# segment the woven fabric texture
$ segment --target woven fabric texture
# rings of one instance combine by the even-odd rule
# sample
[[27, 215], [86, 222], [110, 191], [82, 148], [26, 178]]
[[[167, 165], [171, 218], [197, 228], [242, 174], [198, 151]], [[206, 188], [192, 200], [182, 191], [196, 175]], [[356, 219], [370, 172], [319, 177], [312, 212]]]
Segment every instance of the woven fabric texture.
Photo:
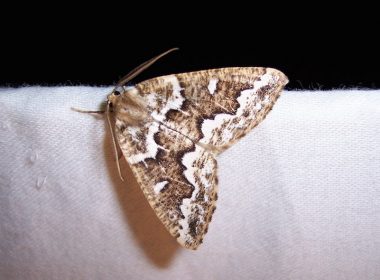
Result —
[[0, 88], [0, 279], [246, 279], [380, 279], [380, 91], [353, 90], [317, 91], [285, 91], [263, 123], [219, 157], [219, 198], [216, 211], [204, 242], [196, 252], [181, 248], [163, 227], [148, 204], [124, 160], [120, 162], [126, 182], [121, 182], [117, 173], [110, 136], [103, 116], [76, 113], [69, 108], [97, 109], [111, 88], [77, 87], [27, 87], [15, 89]]

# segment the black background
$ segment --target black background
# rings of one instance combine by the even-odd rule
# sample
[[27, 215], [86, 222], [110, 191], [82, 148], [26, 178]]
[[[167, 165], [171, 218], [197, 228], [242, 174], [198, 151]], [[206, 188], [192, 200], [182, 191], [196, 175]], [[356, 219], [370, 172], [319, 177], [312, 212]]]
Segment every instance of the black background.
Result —
[[262, 7], [243, 6], [236, 3], [219, 10], [218, 4], [207, 8], [203, 5], [188, 2], [186, 6], [171, 5], [165, 6], [146, 3], [134, 8], [122, 8], [118, 6], [104, 8], [100, 6], [95, 13], [92, 7], [51, 7], [47, 12], [40, 10], [39, 14], [29, 13], [26, 6], [22, 13], [16, 6], [17, 18], [11, 17], [3, 21], [2, 27], [3, 41], [1, 45], [1, 67], [0, 86], [48, 85], [112, 85], [121, 77], [139, 64], [172, 47], [179, 47], [180, 51], [175, 52], [164, 58], [138, 77], [134, 82], [161, 75], [222, 67], [245, 66], [262, 66], [278, 68], [291, 79], [287, 89], [325, 89], [358, 87], [363, 88], [380, 88], [380, 66], [379, 22], [375, 7], [366, 6], [364, 11], [353, 5], [350, 10], [340, 10], [349, 4], [332, 12], [331, 6], [309, 6], [293, 8], [288, 6], [280, 7], [271, 2]]

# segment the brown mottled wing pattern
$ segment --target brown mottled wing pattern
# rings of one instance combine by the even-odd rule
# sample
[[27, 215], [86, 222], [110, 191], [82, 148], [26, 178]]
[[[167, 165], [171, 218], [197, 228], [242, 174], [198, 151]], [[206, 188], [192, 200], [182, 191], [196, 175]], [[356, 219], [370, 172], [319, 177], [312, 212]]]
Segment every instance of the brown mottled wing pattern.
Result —
[[[215, 147], [218, 152], [222, 151], [239, 139], [264, 119], [279, 96], [281, 91], [288, 81], [286, 76], [281, 72], [275, 69], [255, 67], [245, 68], [223, 68], [159, 77], [141, 83], [135, 86], [143, 96], [149, 100], [148, 105], [153, 117], [160, 122], [196, 142]], [[175, 108], [169, 107], [173, 99], [177, 102]]]
[[[122, 95], [116, 110], [116, 133], [120, 146], [152, 208], [172, 235], [176, 237], [179, 243], [188, 248], [194, 249], [198, 247], [207, 231], [214, 210], [217, 197], [217, 182], [215, 154], [225, 149], [259, 123], [271, 109], [281, 90], [287, 82], [287, 78], [278, 70], [266, 68], [226, 68], [158, 77], [145, 81], [127, 89]], [[143, 110], [144, 120], [136, 123], [130, 121], [135, 109]], [[136, 108], [131, 105], [140, 104]]]
[[191, 249], [196, 249], [203, 239], [215, 208], [217, 179], [216, 174], [216, 161], [213, 155], [197, 145], [182, 135], [156, 122], [146, 122], [142, 127], [123, 127], [119, 121], [116, 126], [116, 131], [122, 151], [130, 166], [147, 199], [157, 215], [169, 231], [178, 241], [182, 245]]

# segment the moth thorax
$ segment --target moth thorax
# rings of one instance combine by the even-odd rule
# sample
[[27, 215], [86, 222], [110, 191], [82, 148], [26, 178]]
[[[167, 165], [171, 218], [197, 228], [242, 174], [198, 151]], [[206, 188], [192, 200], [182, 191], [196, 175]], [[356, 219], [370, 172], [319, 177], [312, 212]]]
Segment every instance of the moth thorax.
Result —
[[143, 122], [148, 120], [148, 113], [146, 108], [146, 104], [143, 98], [138, 93], [137, 89], [133, 88], [128, 90], [117, 98], [114, 103], [116, 115], [117, 118], [123, 121], [128, 125], [137, 125]]

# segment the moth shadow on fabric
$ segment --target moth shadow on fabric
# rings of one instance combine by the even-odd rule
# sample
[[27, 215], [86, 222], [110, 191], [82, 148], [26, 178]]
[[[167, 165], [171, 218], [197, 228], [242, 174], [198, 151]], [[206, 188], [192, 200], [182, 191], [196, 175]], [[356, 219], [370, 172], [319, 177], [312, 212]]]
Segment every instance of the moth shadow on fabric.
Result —
[[106, 157], [106, 162], [114, 187], [116, 193], [126, 221], [128, 225], [128, 230], [133, 232], [135, 240], [142, 249], [150, 261], [155, 265], [163, 268], [168, 267], [176, 251], [182, 248], [165, 228], [153, 211], [143, 193], [124, 157], [120, 157], [120, 166], [122, 171], [122, 175], [125, 181], [123, 183], [118, 174], [115, 160], [112, 139], [108, 129], [107, 131], [104, 143], [104, 150]]

